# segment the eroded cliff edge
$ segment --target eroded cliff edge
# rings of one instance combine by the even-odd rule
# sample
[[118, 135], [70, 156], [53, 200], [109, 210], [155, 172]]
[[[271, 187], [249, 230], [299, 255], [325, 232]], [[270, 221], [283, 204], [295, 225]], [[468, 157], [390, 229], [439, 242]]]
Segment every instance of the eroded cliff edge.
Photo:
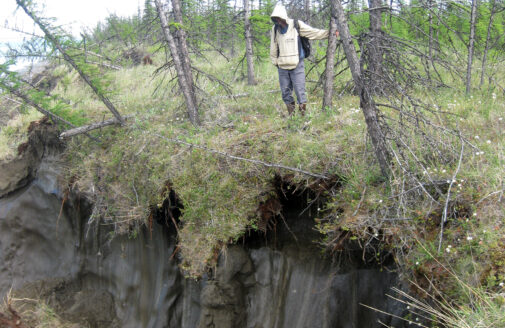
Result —
[[63, 146], [59, 142], [52, 126], [44, 122], [32, 129], [30, 140], [13, 164], [3, 163], [0, 168], [3, 191], [0, 198], [0, 295], [4, 296], [11, 288], [17, 296], [43, 300], [65, 319], [78, 324], [94, 327], [309, 327], [380, 327], [378, 319], [387, 324], [401, 327], [389, 316], [382, 315], [359, 305], [366, 304], [397, 315], [402, 315], [402, 308], [386, 296], [391, 286], [398, 285], [397, 276], [377, 267], [363, 264], [349, 253], [337, 263], [324, 256], [314, 242], [317, 233], [311, 229], [311, 217], [307, 214], [300, 216], [296, 208], [285, 208], [284, 213], [289, 229], [280, 223], [274, 239], [267, 236], [246, 239], [238, 245], [232, 245], [220, 256], [217, 267], [199, 281], [185, 278], [179, 270], [175, 249], [177, 232], [165, 224], [155, 223], [152, 229], [142, 228], [135, 238], [114, 235], [112, 226], [100, 223], [90, 216], [90, 205], [77, 194], [65, 193], [60, 184], [61, 153]]

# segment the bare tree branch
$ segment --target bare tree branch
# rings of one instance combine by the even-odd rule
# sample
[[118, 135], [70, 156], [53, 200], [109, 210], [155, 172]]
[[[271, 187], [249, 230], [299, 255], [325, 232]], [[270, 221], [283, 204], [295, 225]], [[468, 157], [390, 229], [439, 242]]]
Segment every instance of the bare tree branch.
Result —
[[330, 179], [329, 177], [322, 174], [313, 173], [311, 172], [280, 164], [268, 163], [263, 161], [250, 159], [225, 153], [225, 152], [220, 151], [203, 146], [183, 141], [179, 139], [169, 138], [159, 134], [155, 133], [153, 135], [158, 137], [164, 140], [174, 143], [183, 144], [192, 148], [195, 148], [203, 150], [228, 158], [236, 160], [243, 161], [267, 167], [283, 169], [303, 174], [309, 176], [321, 179]]

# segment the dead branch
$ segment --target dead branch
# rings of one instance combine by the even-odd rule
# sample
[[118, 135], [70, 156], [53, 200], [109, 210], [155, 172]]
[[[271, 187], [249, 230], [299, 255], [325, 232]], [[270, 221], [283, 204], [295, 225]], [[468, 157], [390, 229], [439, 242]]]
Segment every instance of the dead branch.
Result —
[[[93, 130], [100, 129], [100, 128], [112, 125], [116, 125], [121, 124], [116, 118], [112, 118], [101, 122], [93, 123], [88, 125], [77, 127], [73, 129], [67, 130], [61, 133], [60, 135], [60, 139], [63, 139], [71, 137], [77, 135], [86, 133]], [[129, 118], [133, 117], [131, 116], [124, 116], [123, 118], [125, 122], [128, 118]]]
[[86, 62], [93, 65], [102, 66], [106, 68], [117, 70], [120, 70], [121, 68], [121, 67], [104, 63], [94, 62], [88, 61]]
[[6, 96], [3, 96], [1, 97], [7, 100], [15, 103], [19, 105], [22, 105], [23, 103], [12, 98], [10, 98]]
[[[213, 97], [213, 100], [226, 99], [227, 99], [234, 98], [232, 99], [239, 98], [248, 97], [252, 94], [250, 93], [240, 93], [238, 94], [231, 95], [219, 96]], [[270, 90], [263, 92], [269, 94], [276, 93], [280, 92], [280, 91], [276, 89], [277, 90]]]
[[214, 82], [218, 83], [225, 91], [228, 95], [231, 95], [232, 90], [229, 84], [219, 79], [214, 76], [203, 71], [193, 66], [192, 65], [191, 69], [202, 75], [211, 81]]
[[165, 136], [156, 133], [152, 135], [159, 137], [164, 140], [174, 143], [183, 144], [192, 148], [196, 148], [228, 158], [236, 160], [243, 161], [267, 167], [283, 169], [303, 174], [309, 176], [317, 178], [326, 180], [331, 178], [324, 175], [310, 172], [305, 170], [298, 169], [293, 167], [286, 166], [281, 164], [269, 163], [263, 161], [250, 159], [238, 156], [233, 155], [220, 151], [203, 146], [183, 141], [179, 139], [165, 137]]
[[451, 189], [453, 184], [456, 180], [455, 179], [460, 169], [461, 164], [464, 152], [464, 147], [465, 143], [462, 139], [461, 142], [461, 150], [457, 168], [456, 169], [453, 175], [448, 188], [446, 200], [440, 225], [441, 225], [440, 236], [438, 248], [438, 252], [440, 252], [441, 247], [443, 238], [444, 225], [447, 219], [447, 211], [450, 198]]

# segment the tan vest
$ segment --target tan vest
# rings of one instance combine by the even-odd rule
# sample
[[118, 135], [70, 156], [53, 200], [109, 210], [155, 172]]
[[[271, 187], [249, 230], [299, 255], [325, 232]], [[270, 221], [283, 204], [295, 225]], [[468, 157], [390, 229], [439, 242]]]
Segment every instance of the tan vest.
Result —
[[279, 31], [275, 31], [275, 24], [272, 29], [271, 53], [271, 57], [273, 64], [283, 69], [295, 69], [299, 62], [298, 41], [298, 33], [295, 27], [292, 19], [288, 19], [287, 22], [289, 26], [287, 32], [283, 34]]
[[[280, 33], [280, 31], [275, 32], [275, 24], [272, 28], [271, 37], [270, 56], [272, 63], [280, 68], [290, 70], [296, 68], [299, 62], [298, 41], [298, 33], [294, 25], [294, 19], [287, 19], [288, 29], [285, 34]], [[310, 39], [323, 39], [328, 37], [328, 30], [323, 30], [315, 29], [306, 24], [301, 21], [298, 21], [301, 35]]]

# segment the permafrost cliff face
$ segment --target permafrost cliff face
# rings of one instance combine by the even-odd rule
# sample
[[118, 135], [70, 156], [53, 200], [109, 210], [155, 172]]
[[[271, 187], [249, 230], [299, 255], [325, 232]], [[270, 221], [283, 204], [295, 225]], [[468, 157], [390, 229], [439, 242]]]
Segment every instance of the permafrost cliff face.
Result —
[[[349, 260], [344, 255], [338, 266], [320, 255], [321, 251], [312, 243], [317, 236], [310, 225], [311, 219], [299, 217], [295, 209], [284, 213], [291, 231], [279, 227], [274, 248], [260, 238], [229, 247], [220, 257], [219, 262], [211, 277], [205, 277], [198, 281], [183, 278], [174, 256], [175, 234], [167, 227], [155, 223], [152, 232], [143, 229], [134, 240], [126, 236], [112, 236], [113, 226], [89, 223], [89, 206], [75, 194], [64, 201], [64, 195], [58, 183], [60, 145], [56, 142], [32, 142], [27, 150], [31, 155], [25, 155], [25, 165], [0, 165], [0, 178], [6, 186], [0, 195], [0, 296], [2, 297], [12, 289], [16, 296], [42, 299], [65, 319], [89, 327], [210, 327], [285, 328], [308, 327], [354, 328], [383, 327], [378, 321], [396, 327], [404, 327], [402, 322], [363, 307], [361, 303], [401, 316], [401, 306], [385, 295], [398, 283], [396, 275]], [[50, 126], [42, 126], [45, 131], [36, 140], [52, 137]]]

